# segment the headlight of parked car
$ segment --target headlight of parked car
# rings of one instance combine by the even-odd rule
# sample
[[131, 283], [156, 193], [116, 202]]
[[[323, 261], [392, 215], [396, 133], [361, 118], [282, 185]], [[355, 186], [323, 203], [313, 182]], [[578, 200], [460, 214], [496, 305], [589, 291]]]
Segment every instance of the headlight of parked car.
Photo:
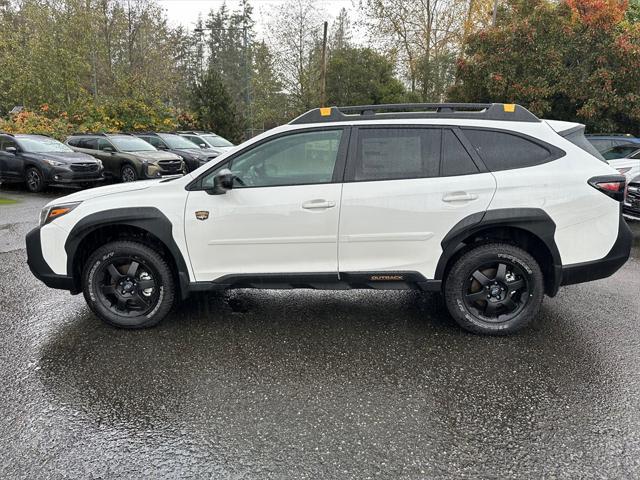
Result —
[[63, 164], [65, 163], [54, 160], [48, 159], [44, 159], [44, 163], [45, 162], [52, 166], [60, 166], [65, 165]]
[[71, 202], [67, 203], [44, 207], [41, 211], [40, 216], [40, 226], [43, 226], [58, 218], [67, 214], [74, 210], [81, 202]]

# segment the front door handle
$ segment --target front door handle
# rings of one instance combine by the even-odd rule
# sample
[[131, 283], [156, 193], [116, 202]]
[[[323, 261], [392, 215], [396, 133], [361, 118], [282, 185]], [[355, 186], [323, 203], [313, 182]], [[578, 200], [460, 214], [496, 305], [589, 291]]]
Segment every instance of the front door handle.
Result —
[[472, 194], [465, 192], [460, 192], [454, 192], [448, 193], [443, 195], [442, 200], [445, 202], [453, 203], [454, 202], [466, 202], [473, 201], [478, 199], [478, 194]]
[[322, 209], [326, 209], [335, 207], [335, 202], [322, 199], [317, 199], [309, 201], [302, 204], [302, 208], [309, 210]]

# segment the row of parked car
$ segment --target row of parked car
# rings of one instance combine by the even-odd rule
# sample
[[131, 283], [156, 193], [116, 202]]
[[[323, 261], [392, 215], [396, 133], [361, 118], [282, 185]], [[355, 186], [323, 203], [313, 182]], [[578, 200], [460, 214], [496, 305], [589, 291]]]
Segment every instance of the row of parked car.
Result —
[[626, 177], [627, 181], [627, 186], [623, 206], [623, 213], [628, 218], [636, 220], [640, 220], [640, 139], [631, 135], [625, 134], [610, 134], [606, 135], [587, 135], [586, 137], [599, 152], [604, 160]]
[[109, 179], [126, 182], [191, 172], [235, 145], [213, 132], [193, 131], [166, 133], [156, 132], [132, 133], [87, 133], [73, 134], [63, 143], [44, 135], [0, 133], [0, 182], [23, 182], [32, 193], [42, 191], [47, 185], [56, 184], [91, 186]]

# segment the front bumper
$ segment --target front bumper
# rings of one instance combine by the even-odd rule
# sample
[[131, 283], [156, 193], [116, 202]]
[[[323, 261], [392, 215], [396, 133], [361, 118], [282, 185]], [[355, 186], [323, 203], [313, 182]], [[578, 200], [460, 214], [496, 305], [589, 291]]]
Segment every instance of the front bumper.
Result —
[[185, 165], [183, 160], [162, 160], [158, 161], [157, 165], [162, 176], [163, 175], [172, 175], [181, 174], [185, 173]]
[[41, 227], [36, 227], [27, 234], [26, 239], [27, 263], [33, 275], [50, 288], [68, 290], [73, 293], [77, 293], [75, 283], [72, 277], [55, 274], [46, 262], [43, 257], [41, 245], [40, 231]]
[[81, 170], [77, 171], [65, 166], [66, 167], [51, 167], [47, 173], [46, 171], [46, 180], [48, 183], [63, 184], [75, 184], [96, 183], [104, 181], [103, 169], [101, 168], [95, 171], [83, 171]]
[[622, 215], [620, 216], [618, 236], [613, 246], [607, 255], [602, 259], [564, 266], [562, 268], [562, 278], [561, 285], [568, 285], [592, 281], [608, 277], [612, 275], [624, 265], [628, 259], [630, 255], [633, 239], [633, 235]]

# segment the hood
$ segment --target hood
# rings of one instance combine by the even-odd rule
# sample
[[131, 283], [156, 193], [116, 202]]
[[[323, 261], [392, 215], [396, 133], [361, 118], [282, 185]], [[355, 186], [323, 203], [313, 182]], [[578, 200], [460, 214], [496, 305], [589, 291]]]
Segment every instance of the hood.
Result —
[[49, 153], [29, 153], [28, 155], [42, 159], [46, 159], [53, 160], [63, 163], [88, 163], [86, 162], [96, 163], [96, 159], [90, 155], [80, 152], [51, 152]]
[[162, 160], [180, 160], [179, 156], [173, 153], [165, 151], [139, 151], [137, 152], [124, 152], [130, 155], [132, 155], [141, 159], [147, 160], [150, 162], [154, 162]]
[[154, 179], [150, 180], [142, 180], [133, 182], [123, 183], [99, 187], [92, 188], [76, 192], [66, 196], [58, 198], [48, 203], [47, 206], [69, 202], [85, 201], [91, 199], [109, 195], [146, 189], [161, 182], [163, 179]]
[[171, 151], [179, 155], [189, 158], [193, 158], [201, 160], [207, 160], [217, 156], [218, 152], [208, 149], [201, 149], [197, 147], [193, 149], [175, 149]]

